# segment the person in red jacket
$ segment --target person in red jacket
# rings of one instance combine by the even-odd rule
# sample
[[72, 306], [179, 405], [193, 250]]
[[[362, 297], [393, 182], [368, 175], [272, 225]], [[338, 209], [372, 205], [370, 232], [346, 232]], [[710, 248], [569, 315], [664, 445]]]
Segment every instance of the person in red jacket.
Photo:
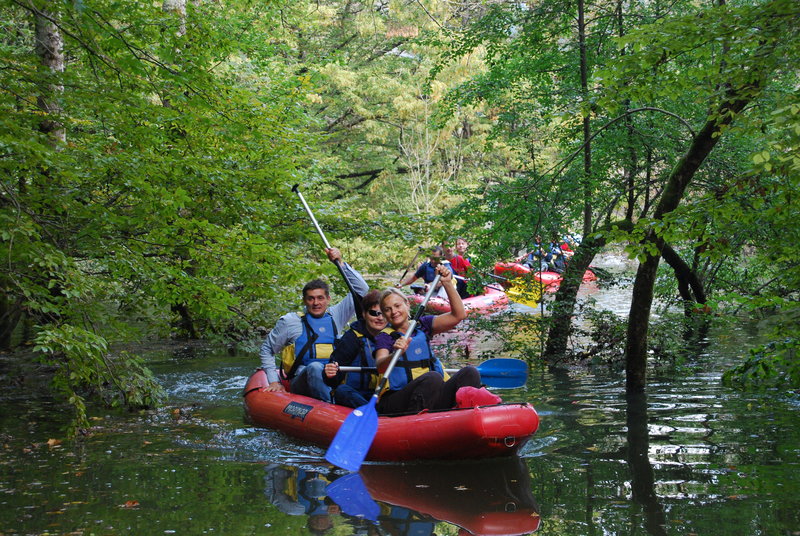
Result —
[[456, 277], [456, 288], [459, 294], [462, 299], [469, 296], [467, 289], [466, 279], [468, 278], [468, 272], [471, 267], [471, 263], [461, 255], [456, 253], [448, 241], [444, 240], [441, 245], [445, 259], [449, 261], [452, 271]]

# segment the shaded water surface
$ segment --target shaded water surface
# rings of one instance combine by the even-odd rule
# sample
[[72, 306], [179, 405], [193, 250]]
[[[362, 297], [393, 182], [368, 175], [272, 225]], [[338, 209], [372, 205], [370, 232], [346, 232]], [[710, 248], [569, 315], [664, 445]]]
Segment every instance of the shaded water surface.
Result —
[[800, 440], [798, 399], [776, 394], [742, 394], [719, 386], [723, 363], [739, 356], [749, 343], [749, 330], [728, 327], [711, 335], [712, 352], [699, 356], [678, 371], [654, 369], [646, 397], [626, 399], [620, 373], [532, 371], [526, 388], [501, 392], [506, 400], [530, 400], [541, 414], [541, 428], [517, 458], [464, 463], [370, 464], [352, 476], [323, 463], [323, 450], [289, 439], [278, 432], [252, 427], [244, 422], [240, 389], [257, 364], [256, 355], [230, 356], [222, 350], [201, 347], [152, 352], [152, 367], [170, 395], [168, 408], [141, 415], [95, 415], [91, 434], [76, 443], [63, 441], [53, 418], [59, 411], [45, 401], [29, 399], [23, 382], [3, 392], [0, 440], [0, 534], [273, 534], [466, 535], [470, 534], [619, 535], [789, 535], [800, 531]]

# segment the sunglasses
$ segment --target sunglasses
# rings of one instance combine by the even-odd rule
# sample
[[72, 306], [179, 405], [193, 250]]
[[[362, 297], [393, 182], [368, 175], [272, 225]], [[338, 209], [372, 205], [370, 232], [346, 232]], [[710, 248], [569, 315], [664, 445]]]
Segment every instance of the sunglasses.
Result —
[[373, 317], [378, 317], [382, 316], [382, 312], [379, 310], [373, 310], [371, 309], [367, 311], [368, 314]]

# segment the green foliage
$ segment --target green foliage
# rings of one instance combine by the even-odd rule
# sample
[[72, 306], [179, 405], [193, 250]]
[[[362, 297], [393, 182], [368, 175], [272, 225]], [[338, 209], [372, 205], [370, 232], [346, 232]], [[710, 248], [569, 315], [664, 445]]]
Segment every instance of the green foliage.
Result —
[[86, 396], [102, 399], [108, 406], [141, 409], [153, 407], [163, 399], [164, 393], [141, 358], [124, 352], [116, 357], [110, 356], [107, 341], [94, 333], [67, 324], [59, 327], [49, 326], [41, 329], [36, 337], [34, 351], [41, 354], [40, 362], [54, 369], [53, 386], [56, 392], [75, 409], [74, 419], [70, 425], [69, 435], [74, 435], [78, 430], [89, 428], [86, 412]]
[[800, 359], [798, 359], [797, 352], [800, 347], [800, 340], [793, 338], [788, 338], [784, 340], [772, 342], [755, 349], [751, 349], [749, 357], [741, 364], [725, 372], [722, 379], [725, 385], [742, 389], [759, 389], [796, 390], [800, 389]]

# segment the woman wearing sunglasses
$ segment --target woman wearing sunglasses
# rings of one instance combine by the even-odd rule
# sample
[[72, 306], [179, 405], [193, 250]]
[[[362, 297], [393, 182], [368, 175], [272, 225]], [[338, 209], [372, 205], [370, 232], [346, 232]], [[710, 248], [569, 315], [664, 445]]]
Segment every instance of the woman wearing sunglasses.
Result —
[[375, 348], [375, 336], [383, 330], [387, 324], [379, 305], [380, 292], [372, 289], [362, 299], [363, 320], [356, 320], [338, 341], [331, 357], [331, 361], [324, 367], [324, 382], [334, 389], [333, 396], [334, 403], [350, 407], [358, 407], [366, 403], [376, 388], [377, 375], [373, 372], [350, 372], [346, 373], [339, 371], [339, 366], [371, 367], [374, 371], [375, 363], [373, 355]]
[[410, 326], [410, 306], [405, 296], [397, 288], [388, 288], [380, 296], [380, 307], [390, 326], [375, 336], [376, 343], [375, 360], [379, 369], [386, 368], [396, 350], [403, 351], [389, 377], [388, 388], [382, 392], [377, 407], [379, 414], [415, 413], [427, 409], [446, 409], [456, 406], [456, 393], [461, 386], [480, 387], [480, 373], [474, 366], [466, 366], [450, 377], [444, 372], [441, 362], [432, 352], [430, 340], [434, 335], [450, 330], [465, 318], [466, 314], [462, 300], [457, 291], [450, 270], [443, 265], [437, 265], [435, 270], [441, 277], [440, 281], [446, 292], [451, 308], [449, 313], [436, 316], [422, 316], [417, 324], [413, 334], [407, 339], [403, 337]]

